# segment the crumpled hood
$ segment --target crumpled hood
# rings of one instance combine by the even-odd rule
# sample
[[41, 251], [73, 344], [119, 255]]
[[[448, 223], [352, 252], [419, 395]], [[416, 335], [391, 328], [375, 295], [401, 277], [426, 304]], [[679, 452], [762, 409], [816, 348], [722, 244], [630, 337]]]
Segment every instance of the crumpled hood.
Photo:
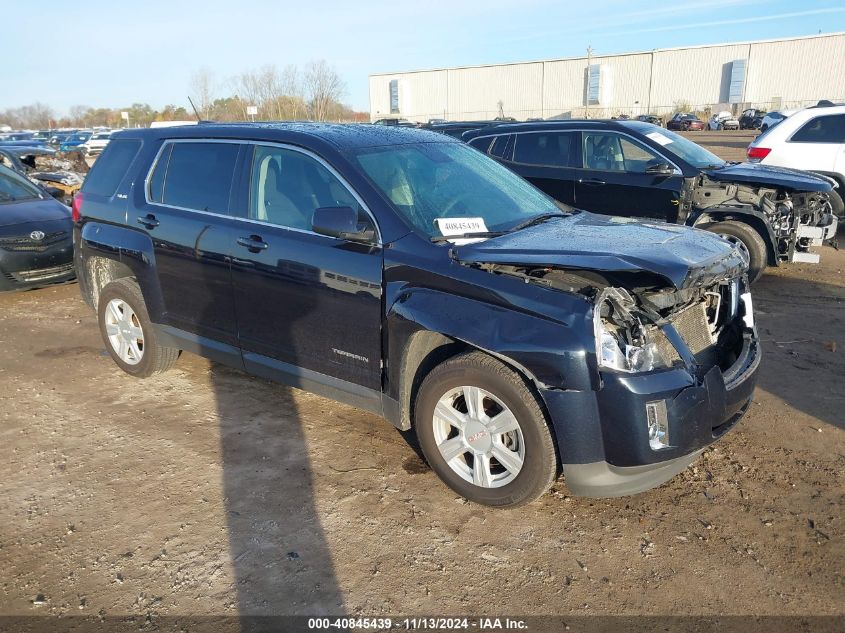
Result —
[[706, 170], [704, 173], [713, 180], [723, 182], [748, 183], [791, 189], [798, 191], [830, 191], [833, 187], [828, 179], [800, 170], [778, 167], [755, 163], [741, 163], [718, 168]]
[[481, 242], [453, 247], [453, 255], [459, 262], [539, 266], [600, 271], [647, 271], [662, 276], [671, 285], [678, 289], [738, 276], [748, 268], [743, 255], [727, 241], [713, 234], [697, 229], [653, 221], [599, 215], [580, 211], [570, 216], [552, 220], [515, 232]]

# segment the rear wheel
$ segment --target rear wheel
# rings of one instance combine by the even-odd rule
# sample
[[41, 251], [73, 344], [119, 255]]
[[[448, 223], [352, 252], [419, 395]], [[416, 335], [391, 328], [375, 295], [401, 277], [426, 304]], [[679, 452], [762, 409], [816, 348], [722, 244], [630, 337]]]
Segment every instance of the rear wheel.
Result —
[[744, 253], [749, 263], [748, 276], [749, 282], [753, 283], [761, 277], [767, 265], [767, 254], [765, 242], [759, 232], [747, 223], [732, 220], [709, 224], [703, 228], [708, 231], [719, 235], [735, 245]]
[[538, 397], [521, 375], [494, 358], [480, 352], [471, 352], [448, 360], [435, 368], [424, 380], [417, 395], [414, 414], [415, 427], [420, 446], [429, 464], [446, 484], [459, 494], [474, 502], [497, 507], [513, 507], [527, 503], [541, 496], [551, 484], [557, 472], [557, 461], [551, 432]]
[[172, 367], [180, 354], [180, 350], [160, 345], [148, 315], [141, 291], [136, 281], [129, 278], [122, 278], [107, 284], [100, 293], [98, 303], [98, 320], [102, 336], [107, 350], [117, 365], [126, 372], [134, 376], [145, 378], [165, 371]]

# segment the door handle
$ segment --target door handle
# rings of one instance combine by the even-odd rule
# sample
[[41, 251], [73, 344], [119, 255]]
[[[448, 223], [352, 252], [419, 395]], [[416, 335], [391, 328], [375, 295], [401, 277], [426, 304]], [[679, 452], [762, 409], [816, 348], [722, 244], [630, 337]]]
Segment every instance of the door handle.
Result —
[[153, 214], [149, 214], [145, 216], [141, 216], [137, 218], [137, 222], [142, 225], [149, 229], [157, 227], [160, 223]]
[[238, 245], [242, 246], [255, 253], [268, 248], [269, 244], [263, 241], [261, 237], [257, 235], [251, 235], [246, 237], [240, 237], [236, 240]]
[[585, 185], [592, 186], [598, 186], [605, 185], [607, 182], [599, 179], [589, 178], [591, 179], [579, 179], [578, 182]]

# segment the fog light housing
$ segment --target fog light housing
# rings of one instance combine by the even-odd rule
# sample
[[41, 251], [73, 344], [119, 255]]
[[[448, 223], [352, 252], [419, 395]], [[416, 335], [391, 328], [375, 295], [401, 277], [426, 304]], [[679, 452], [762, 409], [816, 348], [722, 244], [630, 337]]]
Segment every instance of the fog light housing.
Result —
[[646, 403], [647, 424], [648, 430], [649, 444], [652, 450], [658, 450], [669, 446], [668, 421], [667, 410], [666, 405], [664, 400], [660, 400]]

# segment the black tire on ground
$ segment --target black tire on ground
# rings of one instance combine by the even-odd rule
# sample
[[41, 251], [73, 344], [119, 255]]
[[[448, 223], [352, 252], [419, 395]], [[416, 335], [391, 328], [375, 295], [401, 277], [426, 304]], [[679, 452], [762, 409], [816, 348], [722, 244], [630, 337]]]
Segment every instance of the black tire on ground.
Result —
[[[117, 365], [125, 372], [135, 377], [144, 378], [166, 371], [172, 367], [181, 353], [179, 349], [163, 346], [158, 343], [140, 288], [133, 278], [122, 278], [109, 283], [100, 292], [98, 304], [98, 323], [105, 347]], [[125, 362], [118, 356], [107, 335], [105, 314], [109, 302], [118, 298], [130, 306], [137, 319], [136, 326], [141, 328], [143, 335], [143, 351], [140, 362], [133, 364]]]
[[[553, 437], [538, 395], [524, 377], [498, 360], [482, 352], [472, 351], [452, 358], [435, 367], [423, 381], [416, 397], [414, 411], [415, 429], [420, 446], [428, 463], [443, 481], [456, 492], [471, 501], [495, 507], [515, 507], [535, 500], [548, 490], [558, 473], [558, 464]], [[438, 448], [434, 428], [434, 410], [440, 399], [451, 390], [463, 386], [478, 387], [495, 396], [513, 413], [521, 429], [524, 443], [524, 461], [521, 469], [512, 482], [494, 488], [481, 487], [464, 479], [448, 465]]]
[[828, 193], [833, 215], [837, 216], [840, 220], [845, 219], [845, 202], [843, 202], [842, 193], [838, 190], [833, 190]]
[[745, 222], [731, 220], [709, 224], [702, 228], [733, 240], [737, 240], [743, 244], [749, 255], [749, 263], [748, 278], [750, 283], [757, 281], [763, 274], [768, 262], [766, 245], [762, 237], [756, 229]]

